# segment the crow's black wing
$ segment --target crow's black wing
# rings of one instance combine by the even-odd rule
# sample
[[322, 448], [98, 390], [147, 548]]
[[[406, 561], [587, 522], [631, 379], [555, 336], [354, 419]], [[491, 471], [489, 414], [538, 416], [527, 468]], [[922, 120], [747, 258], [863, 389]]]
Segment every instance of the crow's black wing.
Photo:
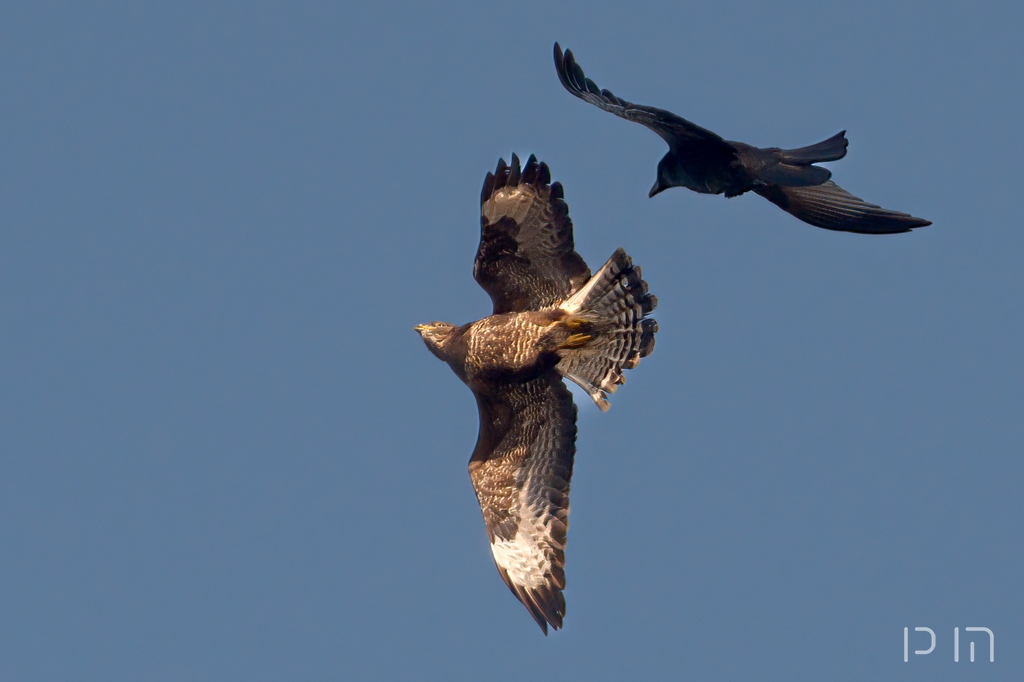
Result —
[[673, 150], [688, 153], [701, 152], [709, 161], [715, 159], [725, 163], [736, 157], [732, 145], [716, 134], [693, 123], [671, 112], [643, 105], [634, 104], [616, 96], [609, 90], [600, 88], [590, 79], [586, 77], [582, 69], [576, 62], [571, 50], [562, 51], [556, 42], [554, 48], [554, 58], [557, 74], [564, 88], [576, 97], [627, 120], [639, 123], [647, 127], [664, 139]]
[[820, 185], [805, 187], [785, 187], [777, 185], [770, 185], [753, 188], [755, 192], [806, 223], [826, 229], [866, 234], [885, 234], [906, 232], [918, 227], [929, 226], [931, 222], [905, 213], [889, 210], [867, 202], [847, 192], [830, 180]]

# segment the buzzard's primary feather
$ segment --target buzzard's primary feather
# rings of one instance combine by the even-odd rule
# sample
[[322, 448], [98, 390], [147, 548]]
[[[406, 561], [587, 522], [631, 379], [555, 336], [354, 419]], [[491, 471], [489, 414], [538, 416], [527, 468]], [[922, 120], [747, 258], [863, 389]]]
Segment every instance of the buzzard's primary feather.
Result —
[[551, 183], [548, 167], [531, 156], [524, 169], [514, 154], [510, 166], [501, 159], [495, 172], [486, 176], [481, 199], [481, 240], [474, 267], [475, 278], [493, 299], [494, 315], [460, 326], [437, 322], [416, 327], [431, 351], [450, 366], [475, 394], [481, 426], [469, 469], [488, 533], [493, 559], [504, 581], [544, 631], [561, 628], [565, 611], [564, 554], [576, 433], [576, 407], [561, 377], [569, 378], [584, 387], [603, 411], [609, 408], [607, 398], [624, 381], [623, 370], [630, 369], [653, 350], [657, 324], [649, 316], [658, 302], [628, 255], [619, 248], [594, 276], [574, 249], [572, 227], [559, 183]]

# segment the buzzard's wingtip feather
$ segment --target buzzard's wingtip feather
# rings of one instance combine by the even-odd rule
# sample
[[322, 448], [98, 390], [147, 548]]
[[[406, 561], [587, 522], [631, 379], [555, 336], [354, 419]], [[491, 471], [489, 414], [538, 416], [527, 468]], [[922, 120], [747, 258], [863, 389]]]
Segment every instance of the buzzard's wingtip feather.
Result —
[[495, 173], [495, 181], [493, 190], [496, 191], [505, 187], [507, 183], [509, 172], [509, 168], [504, 159], [500, 157]]
[[556, 630], [561, 629], [565, 608], [565, 602], [560, 587], [550, 585], [535, 589], [513, 584], [506, 577], [506, 582], [513, 594], [524, 606], [541, 629], [546, 637], [549, 633], [549, 628]]
[[492, 196], [495, 185], [495, 177], [493, 173], [488, 172], [484, 181], [481, 192], [481, 206]]
[[[551, 184], [551, 175], [549, 167], [546, 163], [540, 162], [539, 169], [538, 182], [540, 185], [547, 186]], [[562, 193], [558, 193], [558, 198], [563, 198]]]
[[514, 187], [520, 185], [521, 173], [521, 166], [520, 161], [517, 155], [514, 152], [511, 157], [510, 170], [508, 179], [506, 183], [506, 186]]
[[531, 154], [522, 172], [521, 180], [522, 184], [531, 185], [535, 185], [538, 174], [538, 163], [535, 155]]

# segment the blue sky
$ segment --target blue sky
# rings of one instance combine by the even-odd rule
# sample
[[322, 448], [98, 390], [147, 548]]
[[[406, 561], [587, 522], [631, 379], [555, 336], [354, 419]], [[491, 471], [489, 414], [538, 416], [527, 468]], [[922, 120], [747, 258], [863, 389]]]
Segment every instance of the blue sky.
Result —
[[[217, 3], [26, 3], [5, 8], [0, 26], [0, 468], [0, 678], [8, 680], [522, 679], [525, 675], [595, 680], [650, 679], [1018, 680], [1024, 672], [1021, 617], [1024, 366], [1021, 188], [1024, 8], [1018, 3], [734, 2], [712, 3]], [[472, 394], [424, 348], [412, 325], [437, 319], [465, 323], [491, 311], [472, 275], [482, 177], [513, 152], [538, 155], [564, 185], [580, 253], [595, 267], [621, 245], [633, 255], [660, 301], [658, 344], [603, 413], [582, 401], [568, 549], [565, 629], [545, 639], [496, 574], [465, 467], [478, 430]], [[935, 221], [910, 235], [871, 238], [812, 229], [753, 195], [731, 200], [675, 190], [647, 199], [664, 143], [653, 134], [574, 99], [559, 86], [550, 57], [554, 40], [573, 50], [590, 77], [626, 99], [669, 109], [732, 140], [794, 148], [848, 130], [849, 156], [831, 166], [840, 185], [864, 199]], [[994, 630], [997, 662], [967, 662], [966, 626]], [[936, 651], [903, 663], [903, 627], [919, 650], [936, 631]], [[961, 662], [953, 663], [953, 627], [961, 628]]]

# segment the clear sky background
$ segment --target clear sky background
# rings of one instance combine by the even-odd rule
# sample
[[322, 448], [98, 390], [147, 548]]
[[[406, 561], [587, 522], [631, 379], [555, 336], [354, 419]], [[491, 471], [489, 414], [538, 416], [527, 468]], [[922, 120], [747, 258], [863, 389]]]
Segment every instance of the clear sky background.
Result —
[[[1024, 680], [1023, 362], [1024, 6], [1019, 2], [515, 2], [495, 3], [12, 3], [0, 15], [0, 680], [656, 680]], [[462, 323], [490, 313], [489, 299], [471, 278], [483, 175], [511, 153], [538, 155], [564, 185], [579, 251], [594, 268], [621, 245], [635, 257], [660, 300], [658, 346], [614, 397], [608, 414], [582, 401], [568, 549], [565, 629], [545, 638], [496, 573], [466, 469], [478, 428], [471, 392], [424, 348], [412, 325], [438, 319]], [[839, 184], [864, 199], [935, 221], [910, 235], [867, 237], [813, 229], [754, 195], [728, 200], [675, 190], [647, 199], [664, 143], [652, 133], [572, 98], [558, 83], [550, 54], [554, 40], [573, 50], [590, 77], [624, 98], [669, 109], [732, 140], [795, 148], [848, 129], [849, 156], [831, 165]], [[993, 629], [997, 662], [988, 664], [983, 634], [971, 665], [963, 627]], [[919, 650], [936, 631], [936, 651], [903, 663], [903, 627]], [[953, 663], [953, 627], [961, 628], [961, 662]]]

